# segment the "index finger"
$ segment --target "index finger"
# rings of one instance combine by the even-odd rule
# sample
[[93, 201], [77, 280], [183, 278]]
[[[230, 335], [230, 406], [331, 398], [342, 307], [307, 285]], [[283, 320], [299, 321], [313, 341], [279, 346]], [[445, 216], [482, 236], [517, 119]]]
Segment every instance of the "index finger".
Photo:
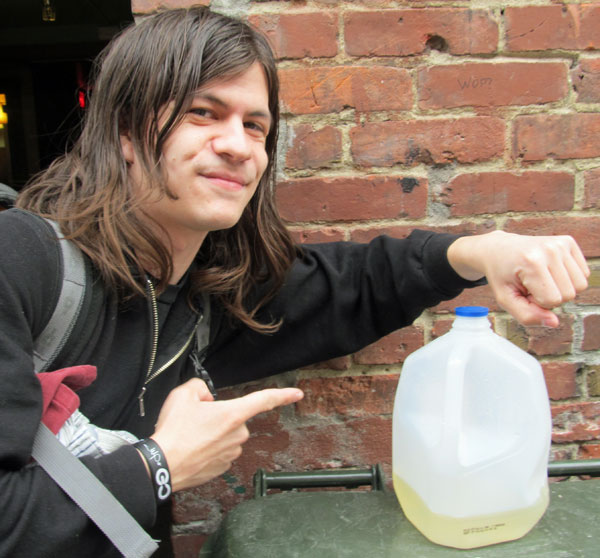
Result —
[[271, 388], [251, 393], [235, 400], [241, 418], [244, 422], [260, 413], [268, 411], [277, 407], [297, 402], [304, 396], [303, 392], [297, 388]]

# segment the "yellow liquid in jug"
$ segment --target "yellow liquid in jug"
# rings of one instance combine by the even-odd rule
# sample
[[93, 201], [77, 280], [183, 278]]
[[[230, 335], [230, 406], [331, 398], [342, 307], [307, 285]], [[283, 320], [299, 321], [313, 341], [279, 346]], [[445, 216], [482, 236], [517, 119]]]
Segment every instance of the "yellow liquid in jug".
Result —
[[544, 513], [549, 503], [549, 492], [547, 483], [542, 491], [538, 500], [530, 508], [496, 514], [464, 518], [457, 518], [441, 515], [430, 511], [416, 492], [411, 488], [394, 473], [393, 478], [394, 489], [406, 516], [428, 539], [437, 544], [463, 549], [479, 547], [517, 539], [522, 537], [537, 523]]

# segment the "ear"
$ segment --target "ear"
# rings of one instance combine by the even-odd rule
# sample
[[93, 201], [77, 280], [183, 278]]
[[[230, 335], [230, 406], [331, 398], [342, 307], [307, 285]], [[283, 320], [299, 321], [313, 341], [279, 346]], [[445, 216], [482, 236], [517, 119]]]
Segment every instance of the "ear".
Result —
[[120, 133], [120, 139], [122, 152], [125, 160], [128, 164], [133, 164], [135, 159], [135, 151], [130, 136], [129, 131]]

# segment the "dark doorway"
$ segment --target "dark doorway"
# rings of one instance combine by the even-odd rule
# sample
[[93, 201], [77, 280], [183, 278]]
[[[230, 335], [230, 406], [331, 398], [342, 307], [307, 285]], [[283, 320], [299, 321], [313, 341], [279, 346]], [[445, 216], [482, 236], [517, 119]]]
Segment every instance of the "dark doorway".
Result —
[[130, 0], [2, 0], [0, 10], [0, 104], [8, 122], [0, 130], [0, 182], [19, 190], [33, 174], [44, 168], [55, 158], [64, 152], [76, 135], [87, 100], [90, 71], [93, 59], [114, 35], [133, 21]]

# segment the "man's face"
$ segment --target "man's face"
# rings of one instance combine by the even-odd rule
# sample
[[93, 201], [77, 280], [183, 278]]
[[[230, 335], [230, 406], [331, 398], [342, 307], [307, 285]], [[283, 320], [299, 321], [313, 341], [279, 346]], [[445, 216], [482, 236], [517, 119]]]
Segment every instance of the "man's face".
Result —
[[[162, 153], [162, 165], [166, 173], [168, 189], [176, 196], [175, 200], [165, 196], [157, 200], [153, 197], [144, 203], [143, 211], [165, 228], [175, 249], [192, 244], [200, 245], [208, 232], [229, 228], [236, 224], [254, 193], [268, 163], [265, 144], [271, 125], [266, 78], [262, 66], [256, 62], [246, 72], [235, 78], [210, 82], [197, 93], [188, 112], [166, 140]], [[129, 164], [129, 172], [134, 188], [142, 189], [146, 186], [135, 154], [128, 137], [122, 136], [123, 154]], [[159, 123], [164, 123], [172, 107], [167, 105]]]

